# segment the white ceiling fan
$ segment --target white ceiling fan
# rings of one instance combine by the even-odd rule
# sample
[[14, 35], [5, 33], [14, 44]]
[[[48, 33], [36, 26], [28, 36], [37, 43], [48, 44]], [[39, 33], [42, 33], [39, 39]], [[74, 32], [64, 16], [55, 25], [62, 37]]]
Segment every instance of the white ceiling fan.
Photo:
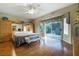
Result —
[[26, 6], [25, 13], [28, 14], [32, 15], [36, 13], [41, 9], [39, 7], [41, 6], [38, 4], [27, 4]]
[[27, 4], [23, 3], [25, 4], [20, 4], [18, 5], [23, 5], [24, 7], [24, 12], [27, 14], [33, 15], [34, 14], [41, 10], [40, 7], [40, 5], [35, 3], [25, 3]]

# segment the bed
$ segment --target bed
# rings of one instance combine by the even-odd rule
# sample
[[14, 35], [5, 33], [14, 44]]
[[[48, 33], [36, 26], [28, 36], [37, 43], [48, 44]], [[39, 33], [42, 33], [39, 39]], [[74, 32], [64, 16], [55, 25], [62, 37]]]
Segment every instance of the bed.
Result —
[[15, 44], [16, 47], [17, 45], [17, 47], [24, 43], [26, 43], [30, 44], [31, 42], [40, 41], [40, 37], [38, 33], [25, 32], [15, 32], [15, 34], [13, 36], [13, 40]]

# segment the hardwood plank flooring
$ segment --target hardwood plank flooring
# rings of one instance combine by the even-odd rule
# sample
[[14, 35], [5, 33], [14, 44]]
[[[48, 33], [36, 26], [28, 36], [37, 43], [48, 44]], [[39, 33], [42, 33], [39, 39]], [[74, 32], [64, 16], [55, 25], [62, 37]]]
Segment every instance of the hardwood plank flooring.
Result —
[[12, 42], [11, 41], [8, 41], [0, 43], [0, 56], [11, 56], [12, 54]]
[[40, 44], [39, 42], [34, 42], [29, 45], [31, 45], [29, 48], [28, 44], [25, 44], [18, 48], [15, 47], [16, 55], [21, 56], [72, 56], [72, 47], [70, 46], [66, 43], [59, 40], [55, 40], [49, 39], [51, 40], [41, 40]]
[[13, 41], [9, 41], [2, 43], [0, 43], [0, 56], [11, 56], [12, 54], [12, 48], [13, 48], [17, 56], [72, 56], [72, 47], [70, 46], [66, 43], [60, 40], [55, 40], [49, 39], [45, 40], [47, 39], [43, 40], [39, 41], [41, 42], [34, 42], [29, 45], [25, 43], [26, 44], [24, 44], [19, 47], [15, 47], [12, 42]]

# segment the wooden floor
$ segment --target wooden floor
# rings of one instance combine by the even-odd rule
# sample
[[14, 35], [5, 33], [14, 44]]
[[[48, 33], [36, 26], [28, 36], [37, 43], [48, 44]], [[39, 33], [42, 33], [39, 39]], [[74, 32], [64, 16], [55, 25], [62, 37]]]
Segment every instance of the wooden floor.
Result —
[[1, 56], [4, 55], [2, 56], [7, 55], [12, 55], [12, 48], [13, 48], [17, 56], [72, 56], [72, 46], [60, 40], [44, 39], [46, 40], [42, 40], [39, 42], [34, 42], [29, 45], [25, 43], [26, 44], [24, 44], [19, 47], [17, 47], [13, 46], [11, 41], [6, 42], [2, 43], [0, 43], [0, 54]]
[[11, 56], [12, 54], [12, 42], [11, 41], [8, 41], [0, 43], [0, 56]]

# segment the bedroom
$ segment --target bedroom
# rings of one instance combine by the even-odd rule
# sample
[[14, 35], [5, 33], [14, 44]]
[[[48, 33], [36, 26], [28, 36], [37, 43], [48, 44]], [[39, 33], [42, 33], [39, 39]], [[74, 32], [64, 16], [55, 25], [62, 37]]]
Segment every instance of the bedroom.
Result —
[[[79, 12], [77, 12], [79, 9], [78, 3], [28, 3], [30, 4], [26, 3], [0, 3], [0, 56], [68, 56], [79, 55], [78, 47], [78, 43], [75, 42], [79, 42], [74, 40], [75, 38], [75, 30], [76, 26], [78, 26], [78, 20], [76, 21], [75, 17], [79, 15]], [[76, 25], [74, 25], [75, 23]]]

